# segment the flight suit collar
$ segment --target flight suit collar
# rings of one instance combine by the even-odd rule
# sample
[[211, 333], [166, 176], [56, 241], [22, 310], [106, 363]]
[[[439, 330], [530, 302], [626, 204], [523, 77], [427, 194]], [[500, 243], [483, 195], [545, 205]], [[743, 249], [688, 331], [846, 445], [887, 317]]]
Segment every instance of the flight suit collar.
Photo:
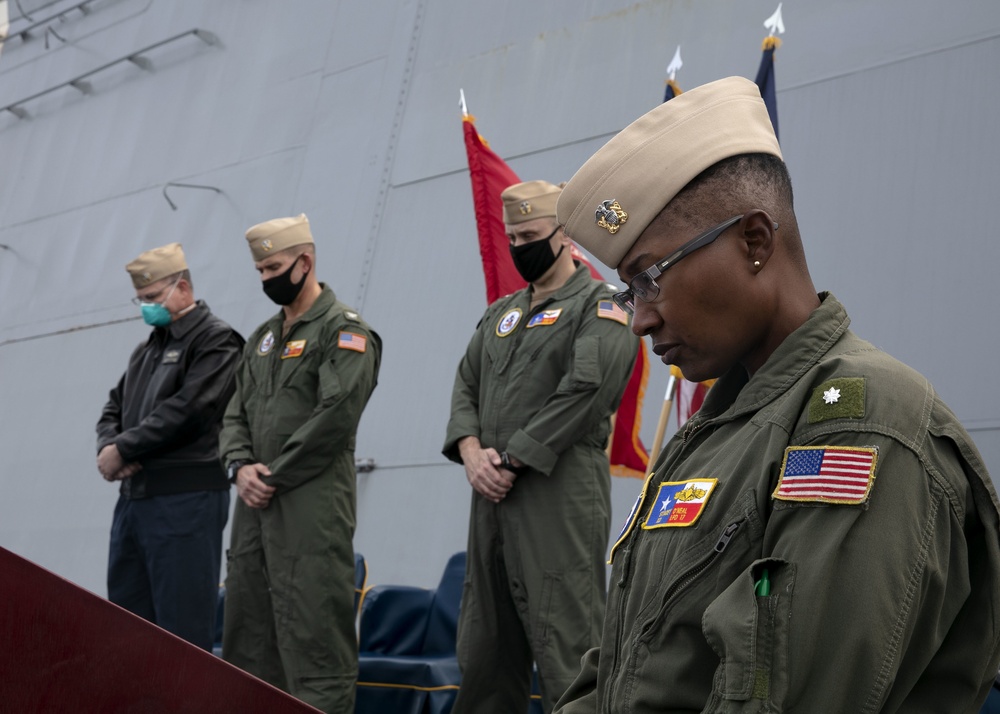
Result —
[[172, 322], [165, 329], [175, 340], [183, 340], [188, 334], [205, 320], [209, 316], [210, 311], [206, 303], [202, 300], [197, 300], [193, 309], [182, 317]]
[[[568, 298], [586, 289], [590, 282], [590, 272], [587, 267], [578, 261], [574, 261], [577, 267], [564, 284], [540, 303], [535, 309], [550, 302]], [[530, 287], [525, 290], [530, 304], [532, 292]]]
[[297, 323], [310, 322], [324, 315], [335, 302], [336, 298], [334, 291], [326, 284], [320, 281], [321, 292], [311, 307], [301, 316], [296, 321]]
[[800, 327], [785, 339], [752, 378], [748, 378], [744, 368], [738, 365], [721, 377], [708, 393], [702, 408], [697, 415], [699, 422], [720, 415], [730, 409], [728, 416], [734, 418], [745, 413], [758, 411], [761, 407], [779, 396], [802, 375], [819, 362], [847, 331], [850, 320], [843, 305], [829, 292], [823, 292], [819, 294], [821, 304]]
[[[288, 325], [289, 334], [293, 326], [303, 323], [310, 322], [324, 315], [331, 306], [335, 304], [336, 298], [334, 291], [326, 284], [320, 281], [321, 292], [313, 304], [304, 314], [300, 316], [292, 323]], [[282, 329], [285, 323], [284, 312], [281, 309], [271, 320], [273, 333], [277, 336], [282, 334]]]

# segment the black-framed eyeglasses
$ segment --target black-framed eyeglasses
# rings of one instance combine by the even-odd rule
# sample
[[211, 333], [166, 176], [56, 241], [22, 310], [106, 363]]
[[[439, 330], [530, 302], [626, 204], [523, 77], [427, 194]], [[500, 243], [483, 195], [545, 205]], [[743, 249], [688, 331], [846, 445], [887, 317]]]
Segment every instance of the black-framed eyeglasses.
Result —
[[699, 248], [705, 247], [717, 239], [722, 233], [742, 219], [744, 215], [738, 215], [723, 222], [696, 237], [679, 248], [668, 256], [634, 277], [625, 291], [616, 293], [613, 297], [615, 303], [629, 314], [634, 314], [634, 301], [636, 297], [645, 302], [651, 302], [659, 295], [659, 288], [655, 280], [671, 266]]
[[158, 302], [160, 297], [169, 289], [171, 290], [178, 284], [179, 280], [178, 279], [162, 288], [151, 296], [147, 295], [142, 297], [138, 296], [132, 298], [131, 301], [134, 305], [139, 306], [143, 304], [153, 304]]

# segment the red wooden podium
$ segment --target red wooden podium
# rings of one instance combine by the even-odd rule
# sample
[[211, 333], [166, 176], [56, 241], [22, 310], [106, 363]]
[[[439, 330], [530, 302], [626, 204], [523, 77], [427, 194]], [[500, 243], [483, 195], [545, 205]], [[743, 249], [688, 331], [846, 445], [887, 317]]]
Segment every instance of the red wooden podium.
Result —
[[270, 714], [315, 714], [316, 709], [113, 604], [0, 547], [0, 712], [22, 714], [58, 712], [99, 712], [149, 714], [218, 714], [226, 712], [266, 712]]

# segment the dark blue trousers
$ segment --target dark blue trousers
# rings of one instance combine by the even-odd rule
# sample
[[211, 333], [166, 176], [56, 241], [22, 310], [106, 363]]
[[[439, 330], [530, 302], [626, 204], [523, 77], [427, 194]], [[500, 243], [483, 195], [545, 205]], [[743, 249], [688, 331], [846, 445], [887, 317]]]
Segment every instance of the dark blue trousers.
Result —
[[222, 533], [228, 518], [230, 494], [226, 491], [202, 491], [137, 499], [120, 498], [115, 509], [111, 532], [107, 587], [109, 600], [201, 648], [211, 651], [213, 646], [222, 549]]

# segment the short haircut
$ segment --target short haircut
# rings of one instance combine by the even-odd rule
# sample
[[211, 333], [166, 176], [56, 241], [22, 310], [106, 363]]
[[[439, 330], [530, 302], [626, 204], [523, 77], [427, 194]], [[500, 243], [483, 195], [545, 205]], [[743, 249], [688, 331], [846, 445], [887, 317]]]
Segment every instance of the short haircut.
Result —
[[185, 269], [166, 277], [162, 280], [169, 280], [172, 284], [182, 279], [185, 280], [193, 292], [193, 283], [189, 269]]
[[677, 204], [682, 215], [689, 215], [688, 205], [701, 207], [704, 202], [723, 209], [726, 214], [740, 213], [756, 206], [774, 213], [793, 211], [793, 190], [790, 176], [783, 160], [771, 154], [763, 153], [734, 155], [722, 160], [705, 169], [687, 184], [670, 204]]

